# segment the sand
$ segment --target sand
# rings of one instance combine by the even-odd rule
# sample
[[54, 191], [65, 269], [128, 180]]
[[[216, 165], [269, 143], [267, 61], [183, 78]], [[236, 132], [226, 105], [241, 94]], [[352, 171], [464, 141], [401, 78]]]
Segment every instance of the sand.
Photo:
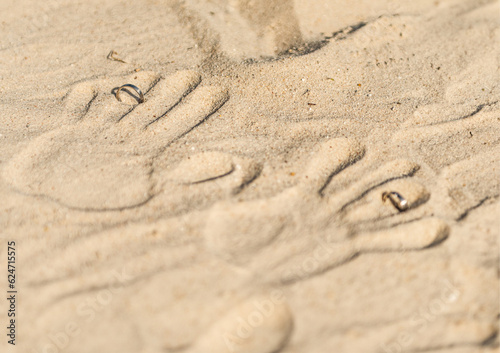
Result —
[[[491, 353], [499, 349], [500, 121], [500, 2], [479, 0], [403, 1], [383, 0], [142, 0], [134, 1], [4, 0], [0, 4], [0, 259], [2, 296], [8, 293], [7, 253], [9, 240], [16, 242], [16, 346], [7, 343], [9, 300], [0, 301], [1, 352], [240, 353], [406, 352]], [[118, 103], [112, 90], [128, 82], [145, 92], [146, 102], [138, 104], [135, 91], [122, 92]]]

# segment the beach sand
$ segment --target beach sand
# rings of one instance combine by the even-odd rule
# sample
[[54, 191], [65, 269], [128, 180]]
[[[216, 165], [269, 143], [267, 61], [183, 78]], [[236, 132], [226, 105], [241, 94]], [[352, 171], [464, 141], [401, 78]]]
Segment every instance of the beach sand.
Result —
[[[9, 343], [9, 300], [0, 300], [1, 352], [240, 353], [406, 352], [491, 353], [499, 349], [500, 121], [500, 2], [487, 0], [396, 1], [392, 0], [140, 0], [136, 1], [4, 0], [0, 3], [0, 246], [1, 292], [8, 294], [7, 254], [10, 241], [15, 241], [16, 263], [15, 346]], [[145, 103], [138, 104], [135, 90], [122, 91], [119, 103], [112, 90], [131, 83], [145, 92]]]

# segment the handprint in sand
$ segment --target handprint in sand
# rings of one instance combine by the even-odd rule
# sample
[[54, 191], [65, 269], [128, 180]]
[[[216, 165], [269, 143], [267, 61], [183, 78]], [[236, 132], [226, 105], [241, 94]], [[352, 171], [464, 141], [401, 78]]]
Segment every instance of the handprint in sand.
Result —
[[[208, 86], [200, 87], [201, 78], [199, 74], [191, 71], [181, 71], [163, 79], [154, 73], [144, 72], [118, 78], [113, 82], [104, 80], [85, 82], [75, 86], [65, 99], [67, 120], [77, 120], [72, 123], [38, 137], [29, 144], [27, 148], [12, 159], [4, 170], [3, 177], [18, 191], [25, 194], [48, 198], [70, 208], [91, 211], [117, 210], [131, 208], [148, 202], [158, 191], [153, 161], [172, 143], [189, 132], [219, 109], [228, 99], [227, 91], [219, 87]], [[123, 83], [130, 83], [142, 88], [146, 93], [145, 103], [139, 104], [122, 91], [121, 96], [125, 102], [119, 102], [110, 91]]]
[[[428, 185], [418, 172], [421, 166], [407, 159], [394, 159], [382, 164], [380, 156], [366, 156], [364, 147], [351, 139], [335, 138], [321, 144], [294, 186], [271, 198], [242, 203], [222, 202], [212, 208], [204, 233], [207, 248], [230, 263], [254, 273], [259, 280], [276, 283], [288, 283], [307, 278], [344, 264], [363, 253], [396, 251], [400, 252], [421, 250], [444, 241], [449, 235], [448, 220], [453, 221], [443, 210], [449, 209], [448, 200], [439, 196], [455, 187], [455, 183], [446, 183], [452, 172], [460, 181], [471, 161], [458, 163], [445, 170], [436, 184]], [[389, 192], [395, 192], [402, 196], [407, 204], [407, 209], [403, 212], [389, 199], [382, 196]], [[365, 169], [364, 175], [359, 179], [349, 171], [357, 167]], [[471, 195], [485, 191], [479, 188], [470, 190]], [[325, 194], [326, 187], [337, 190], [331, 194]], [[321, 234], [312, 240], [307, 234]], [[359, 175], [360, 169], [352, 171]]]

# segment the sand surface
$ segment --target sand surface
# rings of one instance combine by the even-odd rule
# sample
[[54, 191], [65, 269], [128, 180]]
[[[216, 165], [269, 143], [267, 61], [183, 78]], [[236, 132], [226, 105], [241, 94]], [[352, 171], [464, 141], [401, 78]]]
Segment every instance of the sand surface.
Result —
[[[300, 353], [368, 353], [387, 352], [494, 353], [499, 349], [500, 121], [500, 2], [484, 0], [139, 0], [135, 1], [59, 0], [1, 0], [0, 13], [0, 291], [7, 294], [7, 241], [16, 241], [17, 330], [16, 347], [6, 343], [8, 300], [0, 301], [1, 352], [130, 353]], [[141, 87], [147, 100], [138, 105], [133, 90], [121, 93], [122, 103], [116, 100], [112, 89], [128, 83]]]

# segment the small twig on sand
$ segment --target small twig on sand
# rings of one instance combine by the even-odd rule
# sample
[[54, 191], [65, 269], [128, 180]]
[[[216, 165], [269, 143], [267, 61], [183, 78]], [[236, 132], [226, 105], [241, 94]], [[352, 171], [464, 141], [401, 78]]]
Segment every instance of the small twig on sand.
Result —
[[107, 59], [117, 61], [124, 63], [126, 63], [125, 61], [119, 58], [118, 58], [114, 56], [119, 54], [116, 51], [112, 50], [111, 50], [107, 56]]

